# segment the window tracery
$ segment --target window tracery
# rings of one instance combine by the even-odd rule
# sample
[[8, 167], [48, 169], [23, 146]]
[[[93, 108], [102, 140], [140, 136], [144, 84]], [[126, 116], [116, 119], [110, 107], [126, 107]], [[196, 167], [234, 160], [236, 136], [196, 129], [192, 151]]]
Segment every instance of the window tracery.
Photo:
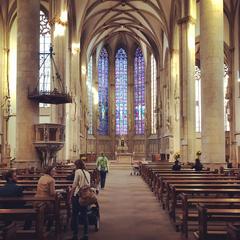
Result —
[[119, 48], [116, 54], [115, 61], [115, 82], [116, 100], [115, 104], [116, 110], [116, 134], [119, 135], [123, 135], [127, 134], [128, 130], [128, 121], [127, 100], [128, 102], [127, 93], [128, 88], [127, 86], [128, 82], [127, 73], [127, 56], [126, 52], [123, 48]]
[[108, 104], [109, 96], [109, 87], [108, 83], [109, 75], [109, 60], [107, 51], [104, 47], [101, 51], [98, 62], [98, 101], [99, 121], [99, 126], [98, 130], [100, 135], [108, 135], [109, 117], [108, 110], [109, 112], [109, 102]]
[[135, 133], [140, 135], [144, 134], [145, 126], [145, 120], [144, 122], [145, 116], [145, 68], [144, 57], [141, 48], [137, 48], [135, 53], [134, 64], [134, 111], [135, 129]]
[[151, 56], [151, 134], [156, 134], [157, 122], [157, 80], [156, 61], [153, 54]]

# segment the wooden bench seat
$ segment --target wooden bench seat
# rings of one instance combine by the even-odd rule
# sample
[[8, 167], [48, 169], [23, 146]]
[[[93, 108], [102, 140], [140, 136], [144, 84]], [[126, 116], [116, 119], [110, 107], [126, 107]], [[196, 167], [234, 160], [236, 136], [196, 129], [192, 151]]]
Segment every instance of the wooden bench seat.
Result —
[[229, 225], [228, 223], [227, 230], [228, 240], [239, 240], [240, 238], [240, 224], [234, 224], [230, 223]]
[[[0, 204], [3, 203], [3, 204], [7, 202], [8, 203], [30, 203], [38, 202], [41, 203], [46, 203], [50, 202], [53, 204], [54, 208], [55, 227], [55, 230], [58, 235], [60, 232], [61, 225], [60, 224], [60, 200], [58, 196], [56, 194], [56, 197], [38, 197], [32, 196], [14, 197], [0, 197]], [[19, 211], [23, 210], [24, 211], [26, 209], [19, 209]], [[32, 210], [31, 208], [30, 210]]]
[[216, 179], [205, 177], [198, 177], [200, 178], [188, 179], [181, 179], [177, 178], [173, 180], [174, 179], [165, 179], [161, 181], [161, 185], [157, 192], [159, 193], [157, 195], [159, 200], [163, 203], [163, 194], [167, 192], [167, 189], [170, 184], [233, 184], [231, 183], [238, 184], [239, 184], [240, 187], [240, 180], [232, 179], [225, 179], [219, 178], [221, 179], [215, 178]]
[[198, 237], [199, 240], [214, 239], [208, 231], [208, 228], [209, 222], [215, 221], [213, 222], [219, 222], [221, 221], [226, 223], [226, 228], [224, 229], [222, 228], [223, 233], [222, 236], [218, 236], [224, 239], [226, 236], [227, 230], [227, 223], [232, 222], [239, 222], [240, 224], [240, 209], [236, 209], [214, 208], [210, 208], [206, 206], [203, 204], [198, 204], [199, 224], [199, 229], [197, 233]]
[[[46, 234], [44, 232], [44, 212], [45, 204], [39, 204], [37, 208], [29, 209], [0, 209], [0, 221], [25, 221], [26, 219], [35, 221], [35, 230], [33, 235], [32, 233], [28, 235], [27, 233], [24, 235], [25, 239], [29, 239], [33, 240], [34, 239], [41, 240], [45, 239]], [[18, 236], [17, 234], [17, 238], [18, 240]]]
[[[208, 196], [212, 195], [213, 196], [220, 195], [223, 197], [231, 197], [240, 196], [240, 189], [232, 188], [228, 188], [224, 189], [220, 188], [176, 188], [175, 186], [171, 186], [170, 189], [171, 193], [168, 194], [171, 195], [171, 198], [165, 199], [167, 200], [166, 203], [167, 209], [170, 210], [169, 213], [174, 222], [175, 222], [176, 218], [175, 212], [177, 201], [178, 196], [182, 193], [183, 193], [200, 196], [198, 195], [203, 194], [206, 196], [208, 195]], [[171, 210], [170, 207], [170, 200], [171, 202]]]
[[[218, 207], [220, 208], [224, 206], [228, 205], [229, 208], [233, 208], [237, 203], [239, 209], [240, 199], [240, 198], [219, 198], [199, 197], [195, 197], [185, 194], [180, 194], [180, 196], [182, 203], [182, 210], [179, 217], [180, 217], [182, 228], [181, 228], [186, 237], [188, 236], [189, 221], [197, 221], [198, 219], [197, 205], [201, 203], [208, 204], [208, 206], [212, 203], [214, 207]], [[190, 208], [191, 205], [191, 210]], [[195, 209], [197, 210], [192, 210]]]
[[[226, 239], [227, 237], [227, 231], [223, 230], [209, 230], [211, 231], [207, 231], [207, 235], [205, 239], [203, 240], [228, 240]], [[200, 236], [199, 231], [194, 232], [193, 234], [195, 238], [195, 239], [200, 240]]]
[[3, 227], [0, 234], [0, 240], [12, 240], [16, 239], [17, 235], [16, 234], [16, 224], [17, 223], [13, 222], [7, 226]]
[[209, 179], [236, 179], [236, 176], [227, 176], [220, 174], [200, 174], [196, 173], [186, 174], [174, 174], [170, 173], [170, 174], [161, 173], [161, 175], [159, 174], [155, 176], [155, 184], [153, 187], [154, 190], [155, 188], [155, 192], [165, 184], [163, 183], [167, 180], [186, 180], [190, 179], [188, 180]]

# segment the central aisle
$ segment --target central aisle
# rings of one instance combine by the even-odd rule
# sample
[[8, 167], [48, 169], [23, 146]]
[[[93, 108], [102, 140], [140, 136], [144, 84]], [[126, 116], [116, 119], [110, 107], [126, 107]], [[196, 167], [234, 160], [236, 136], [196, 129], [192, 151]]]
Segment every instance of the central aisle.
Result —
[[180, 233], [176, 232], [173, 226], [170, 222], [167, 213], [161, 209], [161, 206], [140, 176], [130, 176], [129, 171], [127, 170], [111, 170], [107, 177], [106, 188], [100, 192], [98, 199], [99, 199], [101, 209], [101, 216], [100, 231], [95, 233], [93, 226], [89, 226], [89, 239], [92, 240], [150, 240], [181, 240]]

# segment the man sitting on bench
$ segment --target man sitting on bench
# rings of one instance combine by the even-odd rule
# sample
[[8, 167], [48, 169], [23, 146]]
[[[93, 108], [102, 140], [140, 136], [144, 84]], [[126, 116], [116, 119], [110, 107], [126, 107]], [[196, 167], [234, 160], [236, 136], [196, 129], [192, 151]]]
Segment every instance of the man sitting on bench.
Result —
[[[23, 189], [21, 186], [17, 186], [17, 176], [15, 171], [9, 170], [9, 171], [5, 173], [4, 177], [6, 181], [6, 184], [2, 187], [0, 189], [0, 197], [19, 197], [23, 196]], [[11, 207], [9, 208], [19, 208], [14, 206], [16, 205], [19, 206], [19, 204], [15, 203], [11, 203]], [[4, 207], [6, 208], [6, 206], [4, 203]]]
[[203, 167], [202, 163], [200, 161], [201, 151], [199, 151], [196, 153], [197, 157], [195, 160], [195, 164], [191, 167], [194, 169], [196, 170], [194, 171], [202, 171]]
[[179, 160], [175, 160], [175, 162], [173, 166], [172, 165], [172, 170], [175, 171], [180, 171], [181, 170], [181, 166], [179, 162]]
[[[4, 176], [5, 177], [6, 183], [3, 187], [0, 188], [0, 197], [22, 197], [23, 195], [23, 189], [21, 186], [17, 186], [17, 176], [15, 171], [11, 170], [7, 171]], [[0, 208], [12, 209], [17, 208], [24, 208], [25, 203], [21, 202], [5, 202], [7, 203], [2, 203], [0, 206]], [[30, 229], [32, 224], [32, 222], [28, 220], [26, 220], [24, 225], [24, 229]], [[12, 223], [8, 221], [9, 222], [5, 222], [6, 225], [8, 225]]]

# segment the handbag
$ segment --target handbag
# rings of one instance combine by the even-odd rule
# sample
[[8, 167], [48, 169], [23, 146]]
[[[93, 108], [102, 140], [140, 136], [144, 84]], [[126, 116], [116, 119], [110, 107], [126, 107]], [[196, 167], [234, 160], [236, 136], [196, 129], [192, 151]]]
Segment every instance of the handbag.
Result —
[[[96, 194], [95, 193], [91, 188], [89, 185], [85, 185], [83, 186], [79, 189], [78, 195], [79, 197], [79, 202], [80, 206], [88, 206], [92, 204], [96, 204], [97, 202]], [[88, 180], [83, 170], [82, 171], [84, 175], [85, 179], [87, 182], [89, 184]]]

